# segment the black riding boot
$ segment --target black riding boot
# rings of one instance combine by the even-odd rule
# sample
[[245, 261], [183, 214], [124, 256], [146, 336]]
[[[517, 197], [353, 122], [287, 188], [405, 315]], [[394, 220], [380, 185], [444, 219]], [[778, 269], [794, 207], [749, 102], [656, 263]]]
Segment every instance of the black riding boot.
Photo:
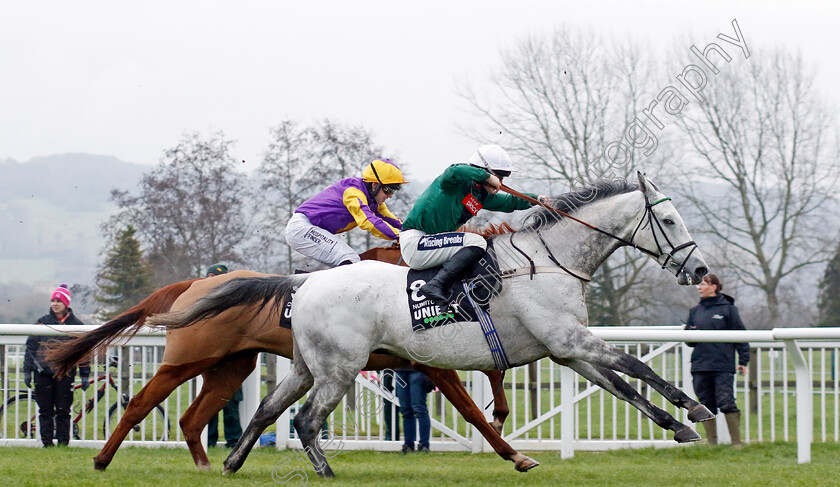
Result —
[[419, 290], [422, 294], [431, 299], [445, 312], [451, 300], [451, 294], [449, 288], [455, 279], [463, 272], [471, 268], [475, 263], [484, 253], [483, 248], [470, 246], [463, 248], [456, 253], [443, 265], [434, 278], [422, 286]]

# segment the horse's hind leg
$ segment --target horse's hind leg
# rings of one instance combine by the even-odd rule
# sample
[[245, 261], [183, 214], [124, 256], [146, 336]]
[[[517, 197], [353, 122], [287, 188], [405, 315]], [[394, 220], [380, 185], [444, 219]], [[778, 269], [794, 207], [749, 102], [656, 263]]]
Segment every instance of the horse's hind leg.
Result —
[[504, 377], [503, 372], [496, 370], [482, 371], [487, 377], [490, 382], [494, 401], [494, 408], [493, 413], [494, 421], [490, 424], [501, 436], [502, 435], [504, 423], [510, 411], [504, 390]]
[[244, 380], [255, 368], [258, 351], [244, 351], [225, 357], [217, 363], [205, 370], [202, 374], [204, 381], [200, 392], [180, 419], [180, 426], [183, 432], [186, 443], [197, 468], [202, 469], [210, 469], [210, 463], [205, 450], [201, 442], [201, 434], [208, 421], [216, 415], [233, 395]]
[[131, 399], [114, 431], [98, 455], [94, 457], [94, 469], [99, 470], [105, 470], [112, 460], [117, 450], [129, 432], [146, 417], [151, 410], [159, 404], [179, 385], [200, 373], [207, 366], [201, 363], [176, 366], [163, 364], [148, 383]]
[[555, 362], [569, 367], [590, 381], [608, 391], [617, 397], [631, 404], [662, 428], [674, 431], [674, 440], [681, 443], [696, 441], [702, 439], [694, 430], [678, 421], [669, 413], [655, 406], [613, 371], [607, 368], [593, 365], [579, 360], [565, 360], [552, 358]]
[[[489, 423], [485, 419], [484, 415], [477, 406], [464, 388], [456, 371], [431, 367], [421, 364], [414, 364], [415, 369], [422, 371], [428, 375], [438, 387], [443, 394], [456, 408], [465, 420], [477, 428], [482, 435], [490, 444], [499, 456], [506, 460], [514, 461], [516, 470], [524, 472], [540, 464], [536, 461], [518, 452], [502, 439], [498, 431]], [[504, 392], [502, 388], [500, 393], [504, 398]], [[502, 373], [497, 373], [500, 380]]]
[[[321, 381], [314, 386], [307, 399], [294, 419], [294, 426], [300, 437], [304, 451], [306, 451], [315, 470], [320, 477], [331, 478], [335, 476], [327, 461], [327, 456], [319, 442], [320, 438], [321, 427], [328, 416], [338, 405], [346, 392], [354, 384], [354, 378], [350, 376], [339, 379], [334, 376], [331, 381]], [[340, 450], [341, 442], [337, 451], [328, 457], [334, 457]], [[356, 424], [348, 426], [355, 429]], [[350, 375], [345, 373], [340, 375]]]
[[291, 371], [280, 383], [276, 388], [263, 399], [240, 439], [224, 462], [224, 474], [230, 474], [239, 470], [262, 432], [296, 401], [302, 397], [313, 385], [313, 376], [302, 360], [295, 360]]

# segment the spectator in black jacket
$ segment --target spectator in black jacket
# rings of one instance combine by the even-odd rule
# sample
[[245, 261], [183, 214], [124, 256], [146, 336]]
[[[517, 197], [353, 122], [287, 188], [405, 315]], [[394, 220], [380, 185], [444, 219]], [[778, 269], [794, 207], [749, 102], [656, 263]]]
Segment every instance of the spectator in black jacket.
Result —
[[[691, 371], [693, 378], [693, 386], [699, 401], [715, 414], [720, 410], [725, 416], [733, 446], [741, 446], [740, 423], [741, 414], [736, 404], [734, 392], [735, 363], [735, 351], [739, 352], [737, 370], [742, 375], [746, 375], [750, 355], [748, 343], [687, 343], [695, 349], [691, 357]], [[733, 297], [721, 293], [723, 284], [715, 274], [707, 274], [697, 287], [701, 298], [699, 304], [691, 309], [686, 327], [687, 330], [745, 330]], [[709, 444], [717, 444], [716, 420], [703, 422]]]
[[[31, 388], [34, 376], [34, 392], [39, 411], [40, 435], [44, 447], [52, 447], [54, 437], [60, 445], [68, 445], [70, 436], [70, 411], [73, 399], [72, 385], [75, 378], [75, 367], [68, 376], [56, 379], [44, 355], [49, 342], [69, 340], [73, 337], [69, 336], [31, 336], [27, 339], [24, 363], [24, 380], [27, 387]], [[60, 329], [61, 325], [83, 325], [69, 307], [71, 294], [66, 284], [62, 284], [51, 295], [50, 312], [37, 320], [36, 324], [41, 324]], [[80, 369], [82, 387], [85, 391], [89, 385], [90, 367], [83, 364]]]

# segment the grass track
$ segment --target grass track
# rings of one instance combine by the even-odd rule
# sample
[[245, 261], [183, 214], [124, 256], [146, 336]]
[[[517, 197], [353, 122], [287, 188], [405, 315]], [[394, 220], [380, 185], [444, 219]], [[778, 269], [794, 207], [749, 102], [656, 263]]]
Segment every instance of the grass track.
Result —
[[286, 458], [292, 460], [277, 469], [278, 478], [291, 473], [296, 468], [302, 468], [307, 474], [306, 484], [312, 486], [480, 486], [496, 485], [633, 486], [784, 486], [788, 485], [821, 486], [837, 485], [840, 474], [840, 444], [814, 444], [811, 464], [798, 465], [796, 459], [796, 445], [791, 443], [751, 445], [737, 451], [725, 446], [715, 447], [696, 445], [686, 448], [627, 450], [599, 453], [577, 453], [573, 459], [561, 460], [558, 452], [539, 452], [531, 454], [543, 464], [526, 474], [516, 472], [511, 462], [503, 462], [493, 454], [439, 453], [407, 455], [366, 451], [342, 451], [330, 462], [338, 478], [332, 481], [318, 479], [309, 465], [296, 462], [293, 451], [278, 452], [271, 449], [257, 449], [250, 456], [240, 472], [231, 477], [221, 476], [221, 465], [229, 450], [222, 448], [211, 449], [210, 458], [214, 468], [208, 472], [197, 472], [186, 449], [157, 449], [121, 448], [107, 472], [95, 472], [91, 465], [95, 450], [80, 448], [0, 448], [0, 486], [100, 486], [104, 485], [178, 487], [227, 485], [232, 486], [303, 485], [303, 477], [290, 478], [284, 485], [272, 479], [272, 471], [277, 463]]

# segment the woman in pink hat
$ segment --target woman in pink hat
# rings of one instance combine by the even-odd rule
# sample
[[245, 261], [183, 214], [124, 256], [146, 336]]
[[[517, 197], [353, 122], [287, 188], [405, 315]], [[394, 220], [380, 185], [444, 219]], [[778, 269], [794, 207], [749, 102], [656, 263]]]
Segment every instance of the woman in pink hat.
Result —
[[[72, 385], [75, 378], [75, 368], [68, 376], [56, 378], [44, 356], [48, 342], [71, 340], [72, 336], [31, 336], [27, 339], [24, 363], [24, 379], [27, 387], [31, 388], [34, 377], [35, 396], [39, 411], [40, 435], [44, 447], [53, 446], [54, 436], [59, 445], [68, 445], [70, 436], [70, 411], [73, 399]], [[58, 328], [64, 325], [79, 325], [83, 324], [73, 313], [69, 306], [71, 297], [70, 291], [65, 283], [60, 285], [51, 295], [50, 312], [38, 319], [36, 323]], [[85, 364], [80, 366], [82, 388], [86, 390], [89, 384], [90, 367]]]

